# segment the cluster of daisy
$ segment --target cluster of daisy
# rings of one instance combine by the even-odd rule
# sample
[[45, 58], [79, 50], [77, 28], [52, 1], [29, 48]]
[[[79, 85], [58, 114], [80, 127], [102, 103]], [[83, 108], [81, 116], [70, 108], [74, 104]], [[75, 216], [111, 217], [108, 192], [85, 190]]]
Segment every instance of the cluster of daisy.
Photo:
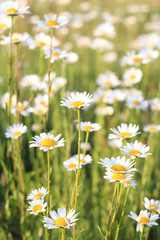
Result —
[[48, 202], [44, 202], [44, 198], [48, 193], [47, 189], [43, 187], [41, 187], [41, 188], [33, 190], [28, 196], [27, 199], [28, 200], [30, 201], [29, 204], [30, 205], [28, 209], [26, 210], [30, 211], [30, 214], [32, 214], [36, 215], [40, 213], [42, 213], [46, 211], [47, 203]]
[[[111, 159], [107, 158], [101, 159], [100, 163], [106, 170], [104, 178], [112, 182], [117, 182], [121, 183], [121, 190], [123, 185], [128, 188], [125, 198], [123, 209], [124, 210], [128, 195], [130, 187], [136, 188], [136, 183], [133, 179], [134, 173], [138, 171], [135, 167], [136, 162], [134, 161], [140, 158], [145, 158], [152, 153], [148, 153], [149, 147], [136, 140], [134, 143], [132, 143], [126, 141], [140, 134], [139, 130], [139, 126], [131, 124], [128, 125], [123, 123], [119, 126], [116, 128], [118, 129], [112, 128], [111, 129], [113, 133], [109, 135], [108, 139], [114, 140], [118, 140], [122, 142], [122, 146], [120, 146], [121, 152], [127, 156], [119, 156], [115, 158], [113, 156]], [[139, 216], [132, 212], [130, 216], [137, 221], [137, 231], [142, 230], [142, 225], [147, 224], [148, 226], [159, 225], [153, 221], [159, 218], [156, 214], [152, 216], [146, 211], [141, 211]], [[159, 211], [157, 205], [159, 201], [149, 201], [146, 197], [144, 205], [147, 209], [151, 210], [156, 209], [154, 210]], [[121, 220], [119, 221], [116, 233], [116, 237], [118, 236]], [[123, 213], [120, 215], [123, 216]]]
[[[150, 199], [150, 201], [146, 196], [144, 199], [144, 207], [148, 210], [141, 210], [139, 214], [140, 215], [138, 215], [131, 211], [129, 217], [133, 219], [137, 222], [137, 226], [136, 230], [142, 232], [142, 227], [145, 225], [150, 227], [154, 226], [158, 226], [158, 223], [154, 221], [158, 219], [159, 219], [160, 209], [160, 204], [159, 200]], [[159, 214], [154, 214], [157, 213]]]
[[[65, 106], [69, 108], [78, 109], [84, 109], [88, 107], [89, 107], [90, 104], [94, 102], [94, 100], [92, 97], [92, 95], [85, 93], [87, 92], [81, 93], [77, 92], [76, 94], [72, 93], [71, 92], [71, 97], [68, 97], [68, 99], [63, 99], [63, 101], [61, 103], [62, 106]], [[65, 161], [64, 162], [63, 164], [67, 171], [71, 171], [73, 170], [75, 171], [83, 166], [91, 163], [92, 162], [92, 158], [89, 154], [85, 155], [87, 148], [88, 140], [87, 138], [87, 142], [84, 143], [84, 150], [83, 154], [80, 154], [80, 158], [78, 162], [78, 155], [75, 155], [73, 156], [69, 159]], [[86, 136], [91, 132], [97, 131], [101, 128], [100, 124], [96, 123], [91, 123], [90, 121], [86, 122], [82, 122], [81, 120], [80, 125], [78, 124], [76, 125], [77, 131], [80, 127], [80, 131], [86, 132]], [[80, 161], [80, 164], [77, 163]]]
[[[135, 187], [136, 185], [135, 181], [132, 181], [134, 172], [138, 171], [135, 167], [134, 169], [135, 162], [134, 160], [139, 157], [140, 158], [146, 158], [146, 157], [151, 154], [146, 152], [149, 150], [149, 147], [136, 140], [134, 143], [127, 143], [127, 145], [119, 149], [130, 158], [128, 158], [127, 160], [125, 156], [121, 157], [119, 156], [115, 158], [113, 156], [111, 159], [107, 158], [101, 159], [101, 162], [98, 163], [102, 164], [106, 169], [106, 172], [104, 178], [109, 180], [110, 182], [114, 182], [118, 181], [126, 186], [132, 185], [130, 186]], [[113, 134], [109, 134], [109, 139], [118, 139], [122, 141], [125, 140], [129, 139], [136, 136], [137, 135], [141, 133], [137, 131], [139, 130], [139, 126], [134, 125], [130, 124], [129, 125], [122, 123], [121, 126], [116, 127], [119, 129], [111, 129], [113, 132]]]

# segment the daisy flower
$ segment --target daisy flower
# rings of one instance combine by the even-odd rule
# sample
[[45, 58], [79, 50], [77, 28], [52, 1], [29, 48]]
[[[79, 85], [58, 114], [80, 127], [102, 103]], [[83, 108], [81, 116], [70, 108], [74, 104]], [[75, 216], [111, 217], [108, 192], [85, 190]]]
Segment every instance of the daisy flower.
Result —
[[111, 87], [115, 87], [121, 84], [120, 83], [120, 82], [114, 72], [108, 71], [107, 70], [104, 74], [100, 74], [97, 80], [97, 84], [101, 86], [103, 88]]
[[122, 154], [126, 154], [132, 158], [130, 159], [135, 159], [136, 157], [145, 158], [149, 155], [151, 155], [151, 153], [147, 153], [148, 149], [149, 151], [149, 146], [144, 145], [140, 142], [138, 142], [137, 140], [133, 143], [127, 143], [127, 146], [123, 146], [123, 147], [119, 149], [124, 153]]
[[43, 95], [42, 94], [38, 94], [34, 99], [35, 105], [39, 106], [37, 105], [47, 106], [48, 104], [48, 95], [47, 94]]
[[154, 50], [149, 48], [144, 48], [141, 50], [140, 51], [144, 56], [144, 61], [143, 59], [144, 63], [145, 64], [146, 64], [150, 62], [152, 62], [159, 57], [159, 51], [158, 50]]
[[48, 150], [52, 150], [54, 148], [59, 147], [63, 147], [64, 145], [64, 138], [60, 140], [59, 139], [61, 136], [61, 134], [57, 135], [56, 138], [53, 134], [47, 133], [41, 133], [40, 136], [37, 136], [33, 137], [34, 141], [30, 141], [30, 147], [40, 147], [40, 150], [43, 150], [45, 152]]
[[143, 97], [141, 96], [129, 96], [128, 98], [127, 96], [126, 103], [129, 108], [133, 108], [138, 109], [146, 110], [148, 106], [148, 102], [147, 100], [143, 100]]
[[51, 56], [51, 61], [50, 59], [51, 63], [52, 63], [58, 60], [66, 58], [66, 51], [65, 50], [61, 51], [59, 48], [52, 48], [52, 52], [50, 57], [50, 49], [48, 48], [45, 52], [45, 58], [50, 58]]
[[18, 1], [5, 1], [1, 6], [1, 12], [7, 15], [8, 16], [18, 16], [18, 15], [22, 17], [23, 19], [24, 15], [25, 14], [30, 14], [30, 11], [28, 10], [29, 8], [29, 6], [19, 5]]
[[11, 27], [11, 18], [7, 16], [3, 15], [0, 15], [0, 33], [2, 33], [6, 30]]
[[[82, 155], [84, 154], [80, 154], [80, 165], [84, 165], [89, 164], [92, 162], [92, 157], [88, 154], [85, 156]], [[77, 161], [77, 165], [78, 163], [78, 155], [74, 155], [73, 158], [75, 158]]]
[[154, 98], [150, 100], [149, 101], [149, 102], [151, 110], [156, 111], [160, 111], [160, 99], [158, 98]]
[[44, 212], [47, 210], [45, 209], [47, 205], [47, 202], [44, 203], [44, 199], [37, 199], [39, 200], [34, 200], [28, 203], [30, 204], [30, 205], [28, 209], [26, 210], [30, 211], [30, 215], [31, 214], [37, 215], [39, 213]]
[[96, 27], [93, 33], [94, 35], [99, 37], [100, 36], [104, 36], [110, 38], [114, 38], [116, 35], [115, 27], [111, 24], [106, 22], [107, 23], [103, 23]]
[[142, 231], [142, 226], [144, 225], [148, 225], [146, 226], [152, 227], [154, 225], [158, 226], [157, 225], [159, 224], [154, 221], [160, 218], [159, 217], [158, 214], [153, 214], [153, 215], [146, 210], [141, 210], [139, 215], [137, 215], [133, 212], [131, 211], [129, 216], [128, 214], [128, 216], [136, 221], [137, 221], [137, 226], [136, 231]]
[[149, 125], [145, 125], [143, 129], [145, 132], [151, 132], [149, 133], [158, 132], [160, 131], [160, 125], [152, 124], [147, 124]]
[[119, 102], [124, 101], [126, 98], [126, 91], [125, 91], [122, 89], [115, 89], [113, 90], [109, 90], [107, 91], [105, 97], [104, 95], [103, 102], [104, 102], [108, 104], [113, 104], [113, 103], [118, 101]]
[[21, 86], [24, 87], [31, 87], [32, 90], [38, 90], [40, 85], [40, 78], [35, 74], [29, 74], [31, 75], [27, 75], [23, 77], [22, 78], [22, 79], [20, 83]]
[[5, 134], [6, 138], [10, 138], [17, 139], [23, 134], [27, 131], [27, 127], [21, 123], [21, 125], [19, 122], [18, 124], [14, 124], [14, 125], [9, 127], [6, 131]]
[[[6, 92], [1, 98], [1, 105], [3, 109], [6, 109], [6, 107], [9, 107], [9, 92]], [[13, 107], [14, 109], [16, 106], [16, 95], [12, 95], [11, 100], [11, 111]]]
[[36, 115], [41, 116], [47, 113], [47, 106], [41, 105], [35, 105], [33, 108], [33, 113]]
[[59, 208], [58, 209], [57, 214], [56, 211], [50, 211], [50, 215], [51, 217], [52, 218], [43, 216], [44, 227], [47, 227], [49, 229], [66, 228], [68, 229], [74, 225], [75, 225], [77, 220], [78, 220], [77, 215], [78, 217], [79, 213], [75, 214], [75, 210], [73, 209], [70, 210], [68, 214], [66, 214], [66, 210], [64, 207], [63, 209]]
[[[92, 123], [88, 121], [89, 122], [81, 122], [80, 125], [81, 131], [90, 132], [96, 131], [100, 130], [101, 127], [99, 123]], [[78, 126], [77, 124], [77, 128], [78, 130]]]
[[144, 203], [143, 203], [146, 209], [150, 211], [154, 211], [159, 213], [160, 215], [160, 202], [157, 200], [151, 199], [149, 200], [146, 196], [144, 199]]
[[36, 189], [34, 190], [28, 195], [27, 200], [36, 200], [41, 199], [45, 197], [45, 195], [49, 194], [48, 193], [47, 189], [43, 187], [39, 188], [38, 190]]
[[111, 106], [107, 106], [105, 107], [98, 107], [95, 109], [95, 113], [98, 115], [106, 116], [109, 115], [109, 116], [114, 114], [114, 108]]
[[125, 187], [129, 187], [128, 186], [135, 188], [137, 185], [135, 180], [128, 181], [124, 180], [123, 183]]
[[142, 72], [140, 69], [132, 68], [129, 69], [124, 72], [123, 79], [124, 79], [123, 81], [123, 85], [126, 86], [130, 86], [137, 83], [141, 81], [143, 73]]
[[33, 113], [33, 108], [28, 105], [28, 101], [24, 101], [21, 103], [22, 102], [18, 102], [17, 111], [23, 116], [28, 116], [32, 111]]
[[94, 102], [94, 100], [90, 94], [85, 92], [81, 93], [77, 92], [78, 93], [71, 93], [71, 97], [68, 97], [68, 99], [63, 98], [63, 100], [61, 102], [61, 106], [65, 106], [65, 107], [77, 109], [81, 109], [85, 107]]
[[139, 171], [135, 168], [133, 168], [133, 167], [135, 163], [134, 161], [129, 159], [125, 159], [125, 156], [119, 157], [119, 156], [115, 158], [113, 156], [110, 160], [109, 158], [99, 159], [101, 160], [100, 164], [102, 164], [102, 166], [106, 168], [106, 170], [111, 172], [118, 173], [130, 173], [135, 171]]
[[129, 124], [129, 125], [122, 123], [121, 126], [118, 126], [118, 130], [114, 129], [116, 128], [111, 128], [111, 130], [115, 133], [113, 134], [109, 134], [109, 137], [107, 138], [112, 139], [122, 139], [120, 140], [131, 138], [141, 133], [137, 131], [140, 129], [138, 128], [140, 127], [135, 125]]
[[[28, 40], [29, 37], [30, 39], [30, 36], [27, 32], [22, 34], [18, 33], [13, 33], [12, 38], [11, 40], [13, 44], [18, 44], [23, 42], [23, 43]], [[3, 40], [1, 42], [2, 45], [9, 44], [10, 42], [10, 37], [2, 36]]]
[[[74, 170], [78, 169], [78, 162], [77, 157], [76, 159], [73, 155], [71, 158], [63, 162], [63, 166], [68, 170], [66, 171], [76, 171]], [[79, 167], [81, 168], [83, 166], [80, 165]]]
[[105, 174], [104, 178], [110, 181], [110, 182], [114, 182], [119, 181], [117, 182], [123, 183], [125, 181], [131, 181], [133, 177], [133, 174], [116, 173], [115, 173], [111, 171], [107, 171]]
[[47, 29], [53, 28], [58, 29], [63, 26], [67, 26], [68, 24], [68, 20], [67, 18], [63, 16], [59, 16], [55, 15], [53, 17], [49, 17], [46, 15], [44, 15], [44, 20], [40, 21], [37, 22], [38, 25], [42, 27], [49, 28]]
[[114, 46], [113, 45], [111, 42], [106, 39], [100, 38], [95, 38], [91, 43], [90, 47], [95, 50], [100, 51], [98, 52], [108, 51], [112, 50]]

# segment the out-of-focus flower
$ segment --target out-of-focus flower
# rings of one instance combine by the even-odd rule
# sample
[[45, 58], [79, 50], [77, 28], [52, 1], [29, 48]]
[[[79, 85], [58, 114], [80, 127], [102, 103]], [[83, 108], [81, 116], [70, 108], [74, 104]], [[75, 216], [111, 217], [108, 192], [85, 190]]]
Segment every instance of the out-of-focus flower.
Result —
[[23, 134], [27, 131], [27, 127], [21, 123], [21, 124], [19, 123], [17, 124], [13, 124], [13, 126], [11, 126], [6, 130], [5, 134], [6, 138], [10, 138], [17, 139]]

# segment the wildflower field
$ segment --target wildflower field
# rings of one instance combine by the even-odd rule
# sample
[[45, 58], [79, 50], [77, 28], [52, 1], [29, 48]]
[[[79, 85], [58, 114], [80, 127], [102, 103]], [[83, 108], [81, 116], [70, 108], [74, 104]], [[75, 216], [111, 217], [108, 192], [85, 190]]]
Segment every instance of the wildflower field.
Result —
[[156, 0], [141, 1], [119, 0], [57, 0], [28, 0], [10, 1], [0, 0], [0, 128], [0, 240], [139, 240], [160, 240], [160, 232], [160, 105], [160, 2]]

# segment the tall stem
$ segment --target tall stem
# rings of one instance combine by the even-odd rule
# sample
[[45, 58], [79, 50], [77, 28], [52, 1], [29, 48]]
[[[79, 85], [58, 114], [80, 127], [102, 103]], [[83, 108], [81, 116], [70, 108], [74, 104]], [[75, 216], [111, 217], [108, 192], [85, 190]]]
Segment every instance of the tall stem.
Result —
[[128, 197], [129, 192], [131, 184], [130, 184], [127, 190], [127, 192], [125, 198], [122, 212], [120, 218], [117, 228], [116, 233], [115, 240], [119, 239], [118, 238], [119, 231], [122, 220], [124, 213], [126, 204]]
[[143, 224], [142, 229], [140, 236], [140, 240], [143, 240], [143, 234], [144, 230], [144, 226]]
[[47, 152], [48, 167], [48, 193], [47, 208], [47, 217], [49, 217], [50, 207], [50, 162], [49, 153], [49, 149]]
[[[78, 124], [79, 128], [78, 135], [78, 169], [76, 173], [76, 190], [75, 199], [75, 203], [74, 208], [76, 212], [77, 201], [78, 191], [79, 176], [80, 172], [80, 146], [81, 136], [80, 121], [80, 109], [77, 109], [78, 119]], [[75, 230], [75, 224], [73, 227], [73, 240], [75, 240], [76, 235]]]
[[52, 52], [53, 38], [53, 30], [51, 27], [50, 34], [51, 38], [50, 51], [49, 63], [48, 72], [48, 108], [46, 116], [46, 128], [47, 130], [47, 126], [49, 117], [49, 113], [50, 99], [50, 81], [51, 67], [51, 60]]
[[83, 154], [83, 158], [84, 158], [86, 154], [87, 146], [89, 135], [89, 131], [87, 131], [86, 134], [85, 144]]
[[11, 21], [10, 36], [10, 41], [9, 56], [9, 74], [8, 85], [9, 99], [8, 114], [8, 118], [9, 122], [8, 120], [9, 126], [11, 123], [11, 105], [12, 89], [11, 85], [12, 79], [12, 71], [13, 65], [12, 46], [12, 42], [13, 26], [13, 22], [14, 18], [15, 17], [11, 16]]
[[62, 230], [62, 240], [65, 240], [65, 231], [63, 227]]
[[19, 45], [15, 44], [15, 49], [14, 53], [15, 61], [15, 88], [16, 102], [16, 123], [19, 122], [19, 118], [18, 107], [18, 46]]

